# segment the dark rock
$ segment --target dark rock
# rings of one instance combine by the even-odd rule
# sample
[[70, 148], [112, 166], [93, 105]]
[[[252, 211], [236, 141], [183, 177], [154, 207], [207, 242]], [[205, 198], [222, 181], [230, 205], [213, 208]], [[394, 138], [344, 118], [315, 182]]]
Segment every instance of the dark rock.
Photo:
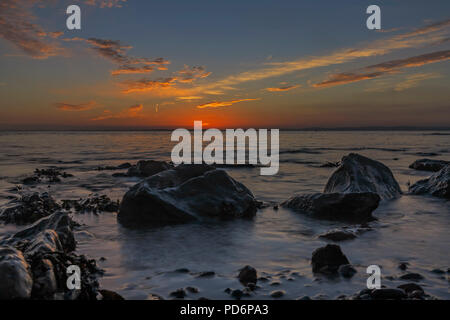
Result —
[[247, 288], [251, 291], [253, 291], [257, 289], [258, 288], [260, 288], [254, 283], [251, 282], [247, 284]]
[[189, 273], [190, 271], [189, 269], [185, 268], [178, 268], [180, 269], [176, 269], [175, 272], [180, 273]]
[[103, 299], [101, 300], [110, 301], [114, 301], [125, 300], [122, 296], [117, 293], [113, 291], [103, 289], [98, 291], [101, 293]]
[[342, 265], [338, 268], [338, 272], [345, 278], [349, 278], [353, 277], [353, 275], [357, 273], [357, 270], [352, 266], [348, 264], [346, 265]]
[[357, 222], [358, 223], [374, 220], [371, 213], [377, 208], [381, 198], [375, 193], [365, 192], [363, 193], [335, 193], [302, 195], [294, 197], [282, 203], [282, 206], [292, 209], [298, 212], [308, 214], [315, 218], [322, 219]]
[[129, 163], [124, 163], [117, 166], [101, 166], [97, 168], [98, 171], [111, 170], [116, 170], [127, 169], [133, 166]]
[[281, 290], [276, 290], [278, 291], [272, 291], [270, 295], [273, 298], [280, 298], [284, 296], [285, 295], [285, 291]]
[[327, 162], [319, 166], [320, 167], [324, 167], [328, 168], [339, 167], [341, 163], [340, 162], [340, 161], [336, 162]]
[[184, 289], [180, 288], [181, 289], [177, 289], [177, 290], [170, 293], [170, 296], [172, 296], [179, 299], [184, 299], [182, 298], [186, 297], [186, 293]]
[[407, 273], [409, 274], [405, 274], [399, 277], [399, 279], [404, 280], [419, 281], [425, 278], [421, 275], [417, 273]]
[[3, 206], [0, 210], [0, 220], [7, 224], [12, 223], [20, 225], [32, 223], [55, 212], [57, 210], [61, 208], [48, 193], [32, 193], [23, 195], [18, 199], [16, 199]]
[[402, 263], [400, 263], [398, 267], [399, 269], [403, 271], [407, 270], [409, 264], [404, 262]]
[[277, 281], [274, 281], [270, 283], [270, 286], [277, 286], [281, 285], [281, 283]]
[[319, 238], [322, 238], [334, 241], [342, 241], [354, 239], [356, 238], [356, 236], [353, 232], [344, 230], [334, 229], [327, 231], [327, 232], [320, 235], [319, 234]]
[[162, 297], [156, 294], [154, 294], [150, 293], [147, 297], [147, 300], [165, 300]]
[[224, 291], [225, 293], [230, 294], [232, 291], [232, 289], [230, 288], [226, 288]]
[[414, 291], [409, 294], [408, 293], [408, 298], [413, 299], [423, 299], [424, 297], [424, 292], [420, 290], [416, 290]]
[[149, 177], [162, 171], [167, 170], [173, 168], [173, 165], [163, 161], [147, 160], [142, 160], [137, 163], [137, 164], [132, 166], [128, 169], [127, 174], [128, 176], [143, 177]]
[[256, 269], [248, 265], [246, 266], [240, 270], [238, 277], [241, 283], [245, 285], [249, 284], [250, 283], [256, 284], [257, 282], [257, 273]]
[[417, 160], [409, 166], [409, 168], [417, 170], [426, 171], [437, 172], [439, 171], [447, 165], [449, 165], [450, 163], [449, 161], [439, 160], [424, 159], [421, 159]]
[[211, 277], [215, 276], [215, 272], [213, 271], [205, 271], [200, 273], [196, 276], [201, 278], [204, 277]]
[[433, 273], [438, 274], [445, 274], [445, 271], [440, 269], [434, 269], [430, 271]]
[[341, 265], [345, 265], [350, 264], [346, 256], [342, 253], [341, 248], [337, 245], [329, 244], [324, 247], [319, 248], [315, 250], [312, 254], [312, 258], [311, 260], [313, 272], [320, 273], [336, 273]]
[[129, 176], [125, 173], [115, 173], [111, 175], [114, 177], [127, 177]]
[[0, 246], [0, 300], [11, 299], [25, 299], [30, 298], [33, 282], [29, 265], [21, 252], [11, 247], [5, 246]]
[[396, 300], [408, 298], [404, 290], [400, 289], [386, 288], [379, 288], [381, 289], [376, 289], [371, 292], [371, 295], [372, 299], [379, 300]]
[[235, 290], [234, 289], [231, 293], [231, 296], [237, 299], [241, 299], [244, 294], [243, 291], [242, 291], [238, 289]]
[[190, 287], [186, 287], [186, 290], [191, 293], [194, 293], [195, 294], [199, 292], [199, 289], [198, 288], [189, 286]]
[[413, 283], [406, 283], [408, 284], [403, 284], [398, 286], [397, 288], [404, 290], [408, 295], [414, 291], [420, 291], [424, 292], [423, 288], [417, 284]]
[[172, 169], [163, 171], [144, 180], [132, 187], [124, 196], [120, 206], [118, 221], [125, 226], [158, 225], [189, 222], [206, 218], [217, 218], [224, 219], [253, 217], [256, 213], [256, 201], [253, 195], [246, 187], [229, 176], [226, 172], [207, 165], [182, 165]]
[[340, 167], [335, 171], [329, 179], [323, 193], [364, 193], [368, 192], [378, 194], [382, 200], [395, 198], [401, 195], [401, 190], [390, 169], [382, 163], [351, 152], [350, 154], [342, 158]]
[[62, 200], [62, 208], [68, 210], [73, 209], [79, 213], [91, 212], [95, 213], [102, 212], [117, 212], [119, 209], [119, 201], [113, 201], [105, 195], [91, 194], [86, 199], [74, 200]]
[[34, 174], [33, 176], [25, 178], [22, 181], [23, 184], [36, 184], [41, 182], [48, 183], [56, 183], [61, 182], [61, 181], [60, 177], [64, 178], [73, 177], [73, 175], [65, 172], [61, 172], [58, 168], [54, 167], [50, 167], [52, 168], [40, 169], [35, 169]]
[[298, 300], [310, 300], [312, 299], [308, 296], [304, 296], [297, 299]]
[[422, 194], [428, 194], [434, 196], [443, 198], [450, 199], [450, 165], [447, 165], [442, 169], [426, 179], [421, 180], [417, 182], [408, 189], [410, 193], [419, 195]]

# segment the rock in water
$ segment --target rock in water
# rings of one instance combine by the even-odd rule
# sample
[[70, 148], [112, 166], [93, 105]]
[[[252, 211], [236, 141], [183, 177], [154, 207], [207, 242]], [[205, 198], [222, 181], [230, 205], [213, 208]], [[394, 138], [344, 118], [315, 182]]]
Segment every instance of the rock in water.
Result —
[[421, 159], [417, 160], [409, 166], [409, 168], [417, 170], [426, 171], [437, 172], [439, 171], [447, 165], [449, 165], [450, 163], [449, 161], [440, 160], [424, 159]]
[[421, 180], [417, 182], [409, 188], [409, 192], [413, 194], [428, 194], [434, 196], [443, 198], [450, 199], [450, 165], [448, 165], [442, 169], [426, 179]]
[[372, 299], [379, 300], [397, 300], [406, 298], [407, 296], [404, 290], [400, 289], [386, 288], [379, 288], [381, 289], [376, 289], [372, 291], [370, 295]]
[[337, 241], [342, 241], [354, 239], [356, 238], [356, 234], [350, 231], [335, 229], [332, 230], [330, 230], [325, 233], [319, 235], [319, 238], [323, 238], [328, 240]]
[[239, 279], [242, 284], [247, 285], [250, 283], [256, 284], [257, 282], [257, 273], [256, 269], [248, 265], [246, 266], [240, 270], [240, 272], [238, 276]]
[[372, 213], [378, 206], [380, 198], [376, 193], [366, 192], [361, 193], [334, 193], [320, 194], [322, 193], [296, 196], [282, 203], [281, 205], [299, 212], [308, 214], [315, 218], [324, 219], [346, 221], [361, 223], [373, 220]]
[[355, 193], [370, 192], [378, 194], [382, 200], [391, 199], [397, 197], [401, 194], [401, 190], [390, 169], [382, 163], [351, 152], [350, 154], [342, 158], [340, 167], [334, 172], [328, 181], [323, 193]]
[[29, 265], [20, 251], [8, 246], [0, 246], [0, 300], [11, 299], [26, 299], [30, 297], [33, 284]]
[[336, 273], [341, 265], [345, 265], [350, 264], [347, 258], [342, 252], [340, 246], [332, 244], [329, 244], [324, 247], [318, 248], [312, 253], [312, 257], [311, 261], [313, 272], [318, 273]]
[[147, 177], [149, 177], [162, 171], [173, 168], [173, 165], [163, 161], [147, 160], [142, 160], [137, 162], [137, 164], [132, 166], [128, 169], [127, 174], [128, 176]]
[[256, 213], [257, 207], [257, 202], [252, 194], [246, 187], [229, 176], [226, 172], [207, 165], [188, 165], [182, 164], [172, 169], [163, 171], [144, 180], [132, 187], [124, 196], [119, 209], [118, 221], [124, 225], [132, 226], [149, 225], [160, 225], [174, 223], [182, 223], [197, 220], [208, 217], [224, 219], [253, 217]]

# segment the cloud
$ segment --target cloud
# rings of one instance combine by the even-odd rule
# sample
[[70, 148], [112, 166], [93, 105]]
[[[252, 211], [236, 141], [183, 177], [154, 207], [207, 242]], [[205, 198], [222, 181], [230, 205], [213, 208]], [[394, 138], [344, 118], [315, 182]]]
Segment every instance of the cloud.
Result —
[[63, 55], [67, 52], [52, 40], [59, 36], [61, 32], [47, 32], [40, 26], [34, 22], [37, 18], [33, 14], [31, 10], [35, 4], [44, 5], [41, 1], [35, 0], [24, 0], [20, 1], [12, 0], [0, 0], [0, 37], [11, 43], [17, 48], [30, 57], [38, 59], [45, 59], [49, 57]]
[[266, 91], [273, 92], [282, 92], [292, 90], [296, 88], [300, 87], [300, 85], [289, 85], [291, 86], [277, 87], [270, 87], [265, 89]]
[[206, 72], [205, 68], [201, 66], [196, 66], [190, 67], [186, 65], [185, 64], [184, 69], [183, 69], [177, 72], [178, 78], [177, 76], [177, 81], [184, 83], [189, 83], [195, 81], [195, 80], [204, 78], [208, 77], [211, 73], [212, 72]]
[[127, 94], [137, 92], [144, 92], [149, 91], [160, 88], [167, 88], [173, 86], [175, 79], [173, 78], [161, 78], [156, 80], [145, 79], [135, 80], [130, 80], [122, 82], [121, 84], [124, 88], [121, 92]]
[[153, 72], [156, 69], [152, 66], [147, 65], [143, 66], [137, 67], [126, 65], [122, 65], [124, 66], [121, 66], [117, 69], [111, 71], [111, 75], [131, 74], [140, 74]]
[[121, 119], [136, 118], [141, 117], [141, 114], [140, 114], [143, 109], [143, 105], [141, 104], [136, 104], [138, 105], [133, 105], [120, 112], [116, 114], [112, 114], [109, 110], [105, 110], [103, 115], [99, 116], [95, 118], [91, 119], [91, 121], [98, 121], [110, 119]]
[[128, 0], [86, 0], [84, 1], [87, 5], [96, 6], [102, 8], [110, 8], [117, 7], [119, 8], [123, 6], [123, 2], [124, 3]]
[[91, 102], [79, 104], [58, 103], [55, 104], [57, 109], [64, 111], [83, 111], [88, 110], [93, 108], [96, 104], [95, 102], [91, 101]]
[[450, 59], [450, 50], [445, 50], [402, 59], [394, 60], [374, 65], [368, 66], [358, 71], [349, 73], [339, 73], [330, 75], [327, 80], [313, 85], [313, 87], [327, 87], [355, 82], [363, 80], [372, 79], [388, 74], [399, 72], [403, 68], [408, 68], [421, 66], [427, 64], [443, 61]]
[[217, 101], [216, 101], [200, 105], [199, 105], [196, 107], [200, 109], [209, 108], [215, 108], [227, 106], [230, 106], [237, 103], [248, 101], [252, 101], [261, 100], [259, 99], [237, 99], [239, 100], [225, 101], [221, 101], [223, 102]]
[[433, 73], [420, 73], [416, 74], [408, 75], [405, 79], [405, 80], [395, 85], [394, 90], [397, 91], [401, 91], [409, 89], [418, 86], [420, 82], [431, 79], [439, 78], [440, 76], [439, 74]]
[[201, 96], [180, 96], [182, 97], [177, 97], [176, 100], [182, 101], [186, 101], [199, 100], [204, 98]]

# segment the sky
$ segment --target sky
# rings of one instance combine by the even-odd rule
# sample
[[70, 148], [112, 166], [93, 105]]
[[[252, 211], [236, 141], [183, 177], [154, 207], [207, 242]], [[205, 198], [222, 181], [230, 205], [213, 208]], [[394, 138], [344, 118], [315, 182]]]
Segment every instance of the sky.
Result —
[[[195, 120], [202, 120], [204, 127], [229, 128], [281, 128], [401, 126], [450, 127], [450, 2], [446, 0], [417, 1], [413, 0], [368, 1], [362, 0], [294, 0], [225, 1], [183, 0], [146, 1], [136, 0], [0, 0], [0, 130], [50, 129], [161, 128], [191, 128]], [[81, 30], [68, 30], [66, 8], [73, 3], [81, 8]], [[381, 8], [381, 30], [368, 30], [366, 8], [374, 3]]]

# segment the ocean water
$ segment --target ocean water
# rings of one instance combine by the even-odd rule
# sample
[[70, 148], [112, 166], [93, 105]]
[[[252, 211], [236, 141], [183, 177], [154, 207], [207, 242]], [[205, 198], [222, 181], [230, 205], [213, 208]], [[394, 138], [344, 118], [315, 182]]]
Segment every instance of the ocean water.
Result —
[[[321, 192], [334, 168], [320, 168], [321, 164], [339, 159], [350, 152], [356, 152], [382, 162], [390, 168], [405, 193], [400, 199], [382, 203], [374, 213], [378, 220], [371, 223], [372, 230], [361, 234], [356, 239], [339, 243], [344, 253], [359, 272], [351, 279], [333, 278], [313, 274], [310, 265], [311, 253], [328, 242], [317, 238], [319, 234], [333, 228], [348, 226], [342, 223], [315, 220], [285, 209], [275, 210], [271, 207], [259, 210], [254, 220], [201, 223], [132, 230], [123, 227], [116, 222], [116, 213], [86, 214], [73, 214], [73, 218], [83, 225], [77, 231], [77, 252], [96, 259], [105, 272], [100, 281], [102, 287], [116, 291], [128, 299], [148, 299], [153, 293], [168, 299], [171, 291], [189, 286], [198, 287], [199, 294], [188, 293], [187, 298], [231, 299], [224, 289], [243, 289], [236, 278], [239, 269], [246, 265], [256, 267], [259, 275], [269, 278], [269, 282], [258, 282], [259, 287], [249, 299], [269, 299], [273, 290], [284, 290], [284, 299], [295, 299], [306, 295], [334, 299], [343, 294], [350, 295], [366, 287], [368, 265], [378, 264], [382, 269], [382, 285], [393, 288], [405, 282], [397, 278], [403, 273], [398, 267], [400, 262], [409, 262], [408, 272], [418, 272], [426, 278], [420, 282], [427, 293], [441, 299], [450, 299], [450, 274], [433, 274], [432, 269], [447, 270], [450, 266], [450, 201], [426, 196], [406, 195], [407, 185], [431, 174], [407, 168], [415, 159], [424, 158], [450, 160], [450, 132], [382, 131], [289, 131], [280, 133], [280, 170], [276, 176], [260, 176], [258, 168], [240, 168], [226, 169], [229, 174], [247, 186], [259, 200], [274, 203], [283, 201], [297, 193]], [[97, 166], [116, 165], [126, 162], [134, 163], [142, 159], [169, 160], [171, 151], [170, 132], [164, 131], [146, 132], [0, 132], [0, 206], [10, 200], [18, 183], [36, 169], [57, 165], [75, 176], [56, 184], [32, 186], [31, 190], [47, 191], [57, 200], [83, 198], [92, 193], [106, 194], [113, 199], [121, 199], [128, 188], [138, 182], [139, 178], [114, 178], [111, 171], [97, 171]], [[15, 232], [19, 227], [9, 225], [0, 227], [0, 236]], [[213, 277], [198, 277], [199, 272], [214, 271]], [[190, 269], [188, 273], [173, 272], [181, 268]]]

